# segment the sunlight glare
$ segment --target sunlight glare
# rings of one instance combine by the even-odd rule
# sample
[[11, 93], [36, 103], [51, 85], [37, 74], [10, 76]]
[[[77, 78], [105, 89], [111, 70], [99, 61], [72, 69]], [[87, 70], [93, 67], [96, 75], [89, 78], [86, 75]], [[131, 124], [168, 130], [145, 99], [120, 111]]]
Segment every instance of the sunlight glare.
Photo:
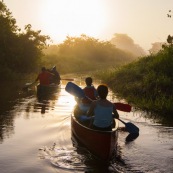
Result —
[[76, 103], [75, 98], [74, 100], [74, 96], [71, 95], [64, 90], [61, 90], [61, 92], [60, 96], [57, 101], [56, 105], [66, 105], [67, 107], [67, 104], [69, 109], [73, 109]]
[[67, 35], [72, 36], [80, 36], [81, 34], [85, 34], [89, 36], [93, 36], [93, 37], [97, 36], [103, 32], [106, 26], [106, 14], [104, 10], [104, 6], [100, 0], [90, 0], [86, 1], [80, 0], [72, 0], [74, 1], [66, 0], [50, 0], [52, 1], [45, 0], [42, 6], [41, 21], [44, 29], [52, 39], [56, 41], [59, 40], [63, 40], [65, 39]]

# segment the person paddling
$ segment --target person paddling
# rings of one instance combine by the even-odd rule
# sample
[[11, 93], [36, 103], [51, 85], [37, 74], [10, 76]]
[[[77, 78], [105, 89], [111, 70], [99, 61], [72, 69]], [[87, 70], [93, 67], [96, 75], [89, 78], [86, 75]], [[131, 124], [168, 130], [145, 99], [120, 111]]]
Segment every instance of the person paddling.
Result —
[[39, 81], [40, 82], [40, 86], [49, 86], [51, 77], [55, 75], [47, 71], [45, 67], [42, 67], [41, 69], [41, 73], [39, 73], [35, 81], [35, 82]]
[[98, 96], [97, 91], [94, 86], [93, 83], [93, 79], [91, 77], [87, 77], [85, 80], [86, 86], [87, 87], [83, 88], [83, 90], [85, 94], [86, 97], [82, 99], [82, 103], [85, 104], [91, 104], [93, 100], [96, 100]]
[[60, 74], [59, 73], [56, 68], [56, 66], [54, 66], [50, 72], [54, 74], [54, 77], [53, 75], [51, 83], [53, 83], [59, 85], [61, 80]]
[[119, 115], [116, 109], [114, 104], [108, 100], [107, 99], [108, 92], [108, 88], [106, 85], [102, 84], [98, 86], [97, 90], [99, 98], [98, 100], [92, 102], [90, 107], [87, 113], [87, 116], [93, 116], [92, 128], [98, 130], [108, 131], [112, 130], [112, 123], [114, 122], [114, 118], [119, 118]]

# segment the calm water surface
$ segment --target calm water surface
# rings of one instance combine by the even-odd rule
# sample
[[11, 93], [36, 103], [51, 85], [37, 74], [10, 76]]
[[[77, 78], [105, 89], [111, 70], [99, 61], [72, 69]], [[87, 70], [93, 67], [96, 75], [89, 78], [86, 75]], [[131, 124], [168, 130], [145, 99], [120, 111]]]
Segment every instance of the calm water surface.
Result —
[[[60, 88], [54, 95], [44, 100], [38, 100], [35, 95], [35, 91], [32, 89], [27, 92], [20, 90], [21, 86], [9, 87], [1, 85], [2, 91], [0, 102], [1, 103], [0, 110], [0, 173], [68, 173], [72, 172], [99, 173], [109, 173], [113, 172], [132, 173], [173, 173], [173, 127], [167, 127], [154, 123], [150, 119], [145, 119], [142, 112], [133, 112], [129, 113], [119, 112], [121, 118], [126, 122], [130, 121], [140, 128], [140, 136], [131, 142], [126, 142], [125, 140], [128, 135], [128, 133], [124, 131], [119, 131], [118, 149], [117, 156], [108, 165], [101, 163], [97, 160], [84, 148], [77, 144], [71, 135], [70, 119], [70, 115], [75, 104], [75, 99], [64, 90], [66, 83], [64, 80]], [[76, 83], [83, 87], [84, 83], [76, 79]], [[110, 93], [109, 98], [110, 100], [115, 101], [112, 93]], [[124, 125], [120, 123], [120, 128]]]

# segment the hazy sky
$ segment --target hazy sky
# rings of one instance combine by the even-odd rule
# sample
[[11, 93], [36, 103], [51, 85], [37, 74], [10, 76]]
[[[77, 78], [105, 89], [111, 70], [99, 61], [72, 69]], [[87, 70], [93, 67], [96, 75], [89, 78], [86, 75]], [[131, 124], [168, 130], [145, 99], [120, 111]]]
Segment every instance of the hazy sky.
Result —
[[173, 10], [173, 0], [4, 0], [4, 2], [11, 11], [13, 16], [17, 21], [18, 26], [23, 29], [26, 24], [31, 24], [34, 30], [42, 30], [42, 34], [50, 35], [55, 44], [61, 42], [65, 39], [67, 35], [72, 36], [79, 36], [83, 34], [107, 41], [111, 39], [115, 33], [119, 33], [126, 34], [132, 38], [136, 44], [138, 44], [146, 50], [150, 49], [152, 43], [157, 42], [164, 42], [169, 34], [173, 36], [173, 17], [168, 19], [167, 14], [169, 10]]

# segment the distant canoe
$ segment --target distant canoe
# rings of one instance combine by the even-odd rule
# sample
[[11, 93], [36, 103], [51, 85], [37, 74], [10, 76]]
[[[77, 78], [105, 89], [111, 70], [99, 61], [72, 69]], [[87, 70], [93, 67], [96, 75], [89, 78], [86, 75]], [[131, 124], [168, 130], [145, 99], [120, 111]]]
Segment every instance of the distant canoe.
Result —
[[110, 161], [113, 156], [116, 153], [118, 136], [118, 122], [116, 119], [116, 127], [111, 131], [101, 131], [92, 129], [80, 124], [73, 114], [72, 113], [71, 120], [71, 127], [72, 133], [80, 143], [81, 143], [93, 154], [100, 159], [104, 161]]
[[43, 98], [48, 96], [56, 92], [60, 89], [60, 84], [58, 85], [54, 84], [50, 84], [52, 85], [46, 86], [37, 85], [37, 97], [42, 98], [43, 96]]

